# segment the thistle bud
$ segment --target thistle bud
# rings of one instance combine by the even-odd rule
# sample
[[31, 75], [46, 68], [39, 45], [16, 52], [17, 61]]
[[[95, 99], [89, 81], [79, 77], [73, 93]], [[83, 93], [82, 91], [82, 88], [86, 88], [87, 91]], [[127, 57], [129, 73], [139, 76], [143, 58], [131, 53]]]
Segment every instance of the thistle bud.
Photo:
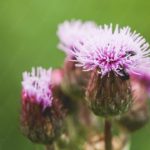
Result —
[[128, 112], [119, 118], [118, 117], [117, 121], [121, 127], [125, 129], [130, 132], [132, 132], [136, 131], [141, 128], [145, 126], [148, 123], [149, 119], [149, 115], [148, 108], [142, 101], [142, 104], [139, 100], [138, 102], [134, 102], [133, 106], [132, 107], [129, 111], [130, 112]]
[[22, 101], [21, 122], [21, 130], [24, 135], [33, 142], [45, 144], [51, 144], [60, 135], [62, 127], [64, 114], [63, 106], [60, 100], [53, 96], [51, 80], [51, 68], [50, 70], [46, 70], [41, 68], [37, 68], [37, 70], [33, 69], [31, 73], [24, 72], [23, 76], [22, 87], [23, 87], [22, 92]]
[[120, 126], [130, 132], [132, 132], [136, 131], [141, 128], [145, 126], [148, 122], [150, 117], [148, 109], [147, 101], [148, 97], [147, 88], [144, 83], [147, 81], [141, 82], [134, 77], [136, 76], [132, 76], [131, 79], [131, 85], [132, 85], [134, 102], [130, 110], [122, 116], [116, 119]]
[[63, 104], [64, 108], [66, 109], [67, 113], [71, 113], [76, 111], [76, 109], [77, 105], [76, 105], [75, 101], [71, 100], [73, 99], [71, 98], [65, 93], [63, 91], [61, 86], [64, 78], [64, 70], [62, 69], [54, 69], [52, 72], [52, 80], [53, 88], [52, 86], [53, 94], [53, 95], [59, 99], [60, 99]]
[[94, 70], [91, 75], [88, 86], [86, 92], [86, 99], [90, 107], [96, 115], [105, 116], [110, 116], [117, 115], [121, 114], [125, 112], [130, 108], [132, 101], [130, 84], [129, 84], [128, 80], [123, 80], [117, 76], [112, 72], [110, 74], [103, 77], [102, 77], [98, 74], [97, 70]]
[[[74, 53], [75, 49], [78, 50], [80, 44], [83, 45], [85, 40], [86, 40], [87, 36], [93, 36], [96, 31], [97, 33], [96, 27], [98, 26], [93, 22], [89, 22], [91, 21], [85, 22], [80, 21], [82, 20], [73, 20], [69, 21], [66, 21], [59, 25], [58, 28], [57, 35], [59, 39], [59, 43], [58, 48], [65, 52], [67, 56], [64, 66], [64, 79], [62, 84], [62, 88], [65, 93], [73, 99], [78, 100], [84, 99], [85, 95], [85, 90], [87, 82], [87, 79], [89, 75], [88, 73], [83, 73], [81, 68], [76, 68], [75, 65], [75, 60]], [[73, 61], [69, 61], [72, 60], [73, 58]]]
[[73, 99], [75, 99], [79, 100], [84, 99], [85, 95], [85, 90], [88, 82], [89, 74], [90, 73], [87, 73], [83, 72], [81, 68], [75, 67], [75, 62], [70, 61], [66, 60], [65, 62], [64, 69], [64, 78], [62, 84], [62, 89], [64, 92], [65, 93]]

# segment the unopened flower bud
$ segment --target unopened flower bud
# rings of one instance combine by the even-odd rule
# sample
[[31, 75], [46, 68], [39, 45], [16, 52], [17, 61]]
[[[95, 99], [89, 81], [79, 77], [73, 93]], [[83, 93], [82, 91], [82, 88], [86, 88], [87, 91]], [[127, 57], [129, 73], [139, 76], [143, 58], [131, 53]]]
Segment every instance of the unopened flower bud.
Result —
[[130, 84], [129, 84], [128, 80], [123, 80], [117, 76], [112, 72], [110, 74], [103, 77], [102, 77], [98, 74], [97, 70], [94, 70], [91, 75], [88, 86], [86, 92], [86, 99], [90, 107], [96, 115], [105, 116], [110, 116], [117, 115], [121, 114], [125, 112], [130, 108], [132, 101]]
[[67, 112], [67, 113], [71, 113], [75, 111], [76, 111], [76, 109], [77, 105], [76, 105], [75, 101], [73, 101], [71, 97], [70, 97], [62, 90], [62, 86], [61, 86], [64, 79], [64, 70], [62, 69], [54, 69], [52, 72], [52, 85], [53, 85], [52, 87], [53, 95], [59, 99], [60, 99]]
[[[87, 83], [87, 78], [89, 75], [88, 73], [84, 73], [81, 68], [76, 68], [75, 65], [77, 63], [73, 62], [75, 61], [74, 53], [75, 49], [78, 50], [78, 46], [81, 44], [82, 46], [86, 40], [88, 36], [93, 36], [97, 31], [97, 25], [93, 22], [89, 21], [87, 22], [83, 22], [80, 20], [73, 20], [69, 21], [66, 21], [59, 25], [58, 28], [57, 35], [59, 39], [59, 43], [58, 47], [65, 52], [67, 56], [65, 61], [64, 68], [64, 79], [62, 85], [62, 87], [63, 91], [73, 99], [78, 100], [84, 99], [85, 95], [85, 90]], [[69, 61], [72, 60], [73, 58], [73, 61]]]
[[148, 97], [147, 90], [145, 87], [145, 83], [144, 85], [142, 81], [142, 83], [134, 79], [136, 78], [132, 77], [131, 83], [133, 91], [134, 102], [130, 110], [122, 116], [116, 119], [119, 124], [123, 128], [130, 132], [133, 132], [145, 126], [148, 122], [150, 117], [148, 109], [147, 101]]
[[59, 100], [55, 97], [53, 97], [51, 79], [51, 68], [50, 70], [46, 70], [41, 68], [37, 68], [37, 70], [33, 69], [31, 73], [24, 72], [23, 76], [22, 87], [22, 101], [21, 122], [21, 130], [26, 137], [27, 137], [33, 142], [45, 144], [50, 144], [60, 135], [62, 127], [64, 114], [63, 107], [60, 100]]
[[118, 119], [117, 120], [117, 121], [121, 126], [122, 127], [128, 131], [131, 132], [133, 132], [145, 126], [146, 122], [147, 124], [149, 120], [149, 114], [148, 109], [146, 105], [147, 104], [141, 104], [141, 103], [140, 101], [138, 105], [138, 102], [135, 102], [132, 107], [130, 111], [129, 112], [122, 116]]
[[62, 90], [68, 95], [72, 98], [76, 100], [79, 100], [84, 99], [85, 95], [85, 91], [88, 81], [89, 77], [89, 73], [85, 72], [83, 72], [81, 68], [75, 67], [75, 62], [70, 61], [66, 60], [65, 62], [64, 69], [64, 78], [62, 84]]

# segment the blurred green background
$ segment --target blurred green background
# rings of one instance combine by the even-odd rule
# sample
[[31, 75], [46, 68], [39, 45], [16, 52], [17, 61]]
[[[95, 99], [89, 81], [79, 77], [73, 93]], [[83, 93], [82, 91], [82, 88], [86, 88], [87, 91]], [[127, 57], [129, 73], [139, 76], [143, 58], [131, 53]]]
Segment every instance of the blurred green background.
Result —
[[[64, 54], [56, 48], [58, 40], [56, 36], [57, 25], [67, 19], [72, 19], [93, 20], [100, 24], [109, 23], [131, 26], [134, 31], [135, 29], [143, 35], [150, 42], [150, 0], [0, 0], [0, 150], [32, 150], [36, 149], [31, 142], [24, 138], [21, 134], [19, 130], [20, 97], [22, 73], [25, 70], [30, 70], [32, 66], [42, 66], [47, 68], [50, 66], [57, 67], [61, 66], [63, 62]], [[133, 134], [132, 139], [132, 150], [150, 150], [150, 124], [143, 129]], [[39, 149], [43, 149], [40, 146]]]

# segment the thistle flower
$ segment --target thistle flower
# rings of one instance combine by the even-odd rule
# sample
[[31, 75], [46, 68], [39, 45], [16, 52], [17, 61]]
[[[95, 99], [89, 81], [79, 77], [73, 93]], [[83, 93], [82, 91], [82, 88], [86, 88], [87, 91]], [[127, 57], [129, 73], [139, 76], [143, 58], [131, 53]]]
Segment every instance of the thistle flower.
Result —
[[79, 50], [78, 50], [74, 52], [74, 56], [76, 57], [78, 64], [77, 66], [81, 66], [85, 70], [93, 70], [97, 68], [102, 77], [103, 76], [104, 76], [112, 71], [115, 75], [120, 76], [126, 76], [126, 73], [132, 72], [139, 64], [138, 62], [143, 59], [147, 58], [149, 55], [150, 50], [148, 50], [149, 44], [147, 43], [146, 42], [144, 38], [135, 32], [132, 33], [130, 28], [129, 27], [119, 28], [118, 24], [115, 28], [114, 33], [111, 25], [109, 26], [105, 25], [104, 28], [100, 26], [99, 31], [96, 35], [91, 38], [91, 37], [88, 38], [84, 44], [84, 45], [79, 44]]
[[60, 135], [60, 131], [61, 131], [64, 113], [62, 104], [59, 99], [55, 96], [53, 96], [52, 84], [51, 77], [51, 69], [47, 70], [44, 69], [40, 67], [36, 69], [33, 68], [31, 73], [25, 72], [24, 74], [23, 72], [22, 91], [22, 101], [21, 122], [21, 129], [24, 135], [26, 136], [33, 142], [45, 144], [50, 144]]
[[135, 94], [134, 94], [137, 100], [138, 99], [148, 99], [148, 98], [150, 95], [150, 61], [148, 57], [145, 62], [139, 62], [139, 64], [137, 68], [134, 68], [136, 69], [132, 72], [130, 74], [132, 87]]
[[57, 33], [58, 37], [60, 41], [59, 45], [57, 46], [62, 50], [69, 56], [72, 55], [72, 50], [73, 52], [75, 47], [77, 50], [77, 46], [76, 43], [79, 42], [80, 44], [84, 44], [84, 40], [88, 37], [86, 36], [90, 36], [94, 35], [94, 32], [96, 32], [96, 24], [93, 22], [83, 22], [79, 20], [75, 21], [75, 20], [70, 21], [66, 21], [63, 23], [59, 25]]
[[148, 56], [150, 52], [149, 45], [144, 38], [135, 32], [132, 33], [130, 27], [125, 27], [121, 28], [117, 25], [113, 32], [112, 25], [109, 26], [105, 25], [104, 27], [100, 26], [98, 32], [92, 37], [88, 37], [83, 44], [78, 43], [78, 50], [74, 49], [74, 55], [77, 68], [78, 67], [82, 67], [84, 71], [91, 71], [93, 72], [90, 79], [88, 87], [86, 93], [87, 100], [90, 106], [95, 114], [104, 116], [111, 115], [116, 115], [125, 112], [130, 108], [132, 102], [131, 91], [132, 93], [130, 82], [128, 79], [130, 78], [130, 74], [134, 74], [135, 72], [141, 61], [145, 63], [141, 65], [144, 65], [149, 62]]
[[41, 106], [43, 109], [43, 110], [48, 107], [51, 107], [53, 98], [52, 95], [51, 75], [51, 69], [47, 70], [44, 69], [40, 67], [35, 70], [35, 68], [33, 68], [31, 73], [25, 72], [23, 74], [23, 79], [22, 83], [23, 89], [23, 100], [29, 100], [34, 103], [41, 105]]

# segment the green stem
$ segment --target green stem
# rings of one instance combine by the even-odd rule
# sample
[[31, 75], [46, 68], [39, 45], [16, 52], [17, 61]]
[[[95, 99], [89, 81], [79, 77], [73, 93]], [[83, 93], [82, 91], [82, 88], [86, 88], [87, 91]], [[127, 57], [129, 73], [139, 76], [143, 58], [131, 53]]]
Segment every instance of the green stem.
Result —
[[112, 150], [112, 140], [111, 127], [111, 123], [109, 119], [107, 117], [105, 120], [105, 127], [104, 131], [105, 137], [105, 150]]

